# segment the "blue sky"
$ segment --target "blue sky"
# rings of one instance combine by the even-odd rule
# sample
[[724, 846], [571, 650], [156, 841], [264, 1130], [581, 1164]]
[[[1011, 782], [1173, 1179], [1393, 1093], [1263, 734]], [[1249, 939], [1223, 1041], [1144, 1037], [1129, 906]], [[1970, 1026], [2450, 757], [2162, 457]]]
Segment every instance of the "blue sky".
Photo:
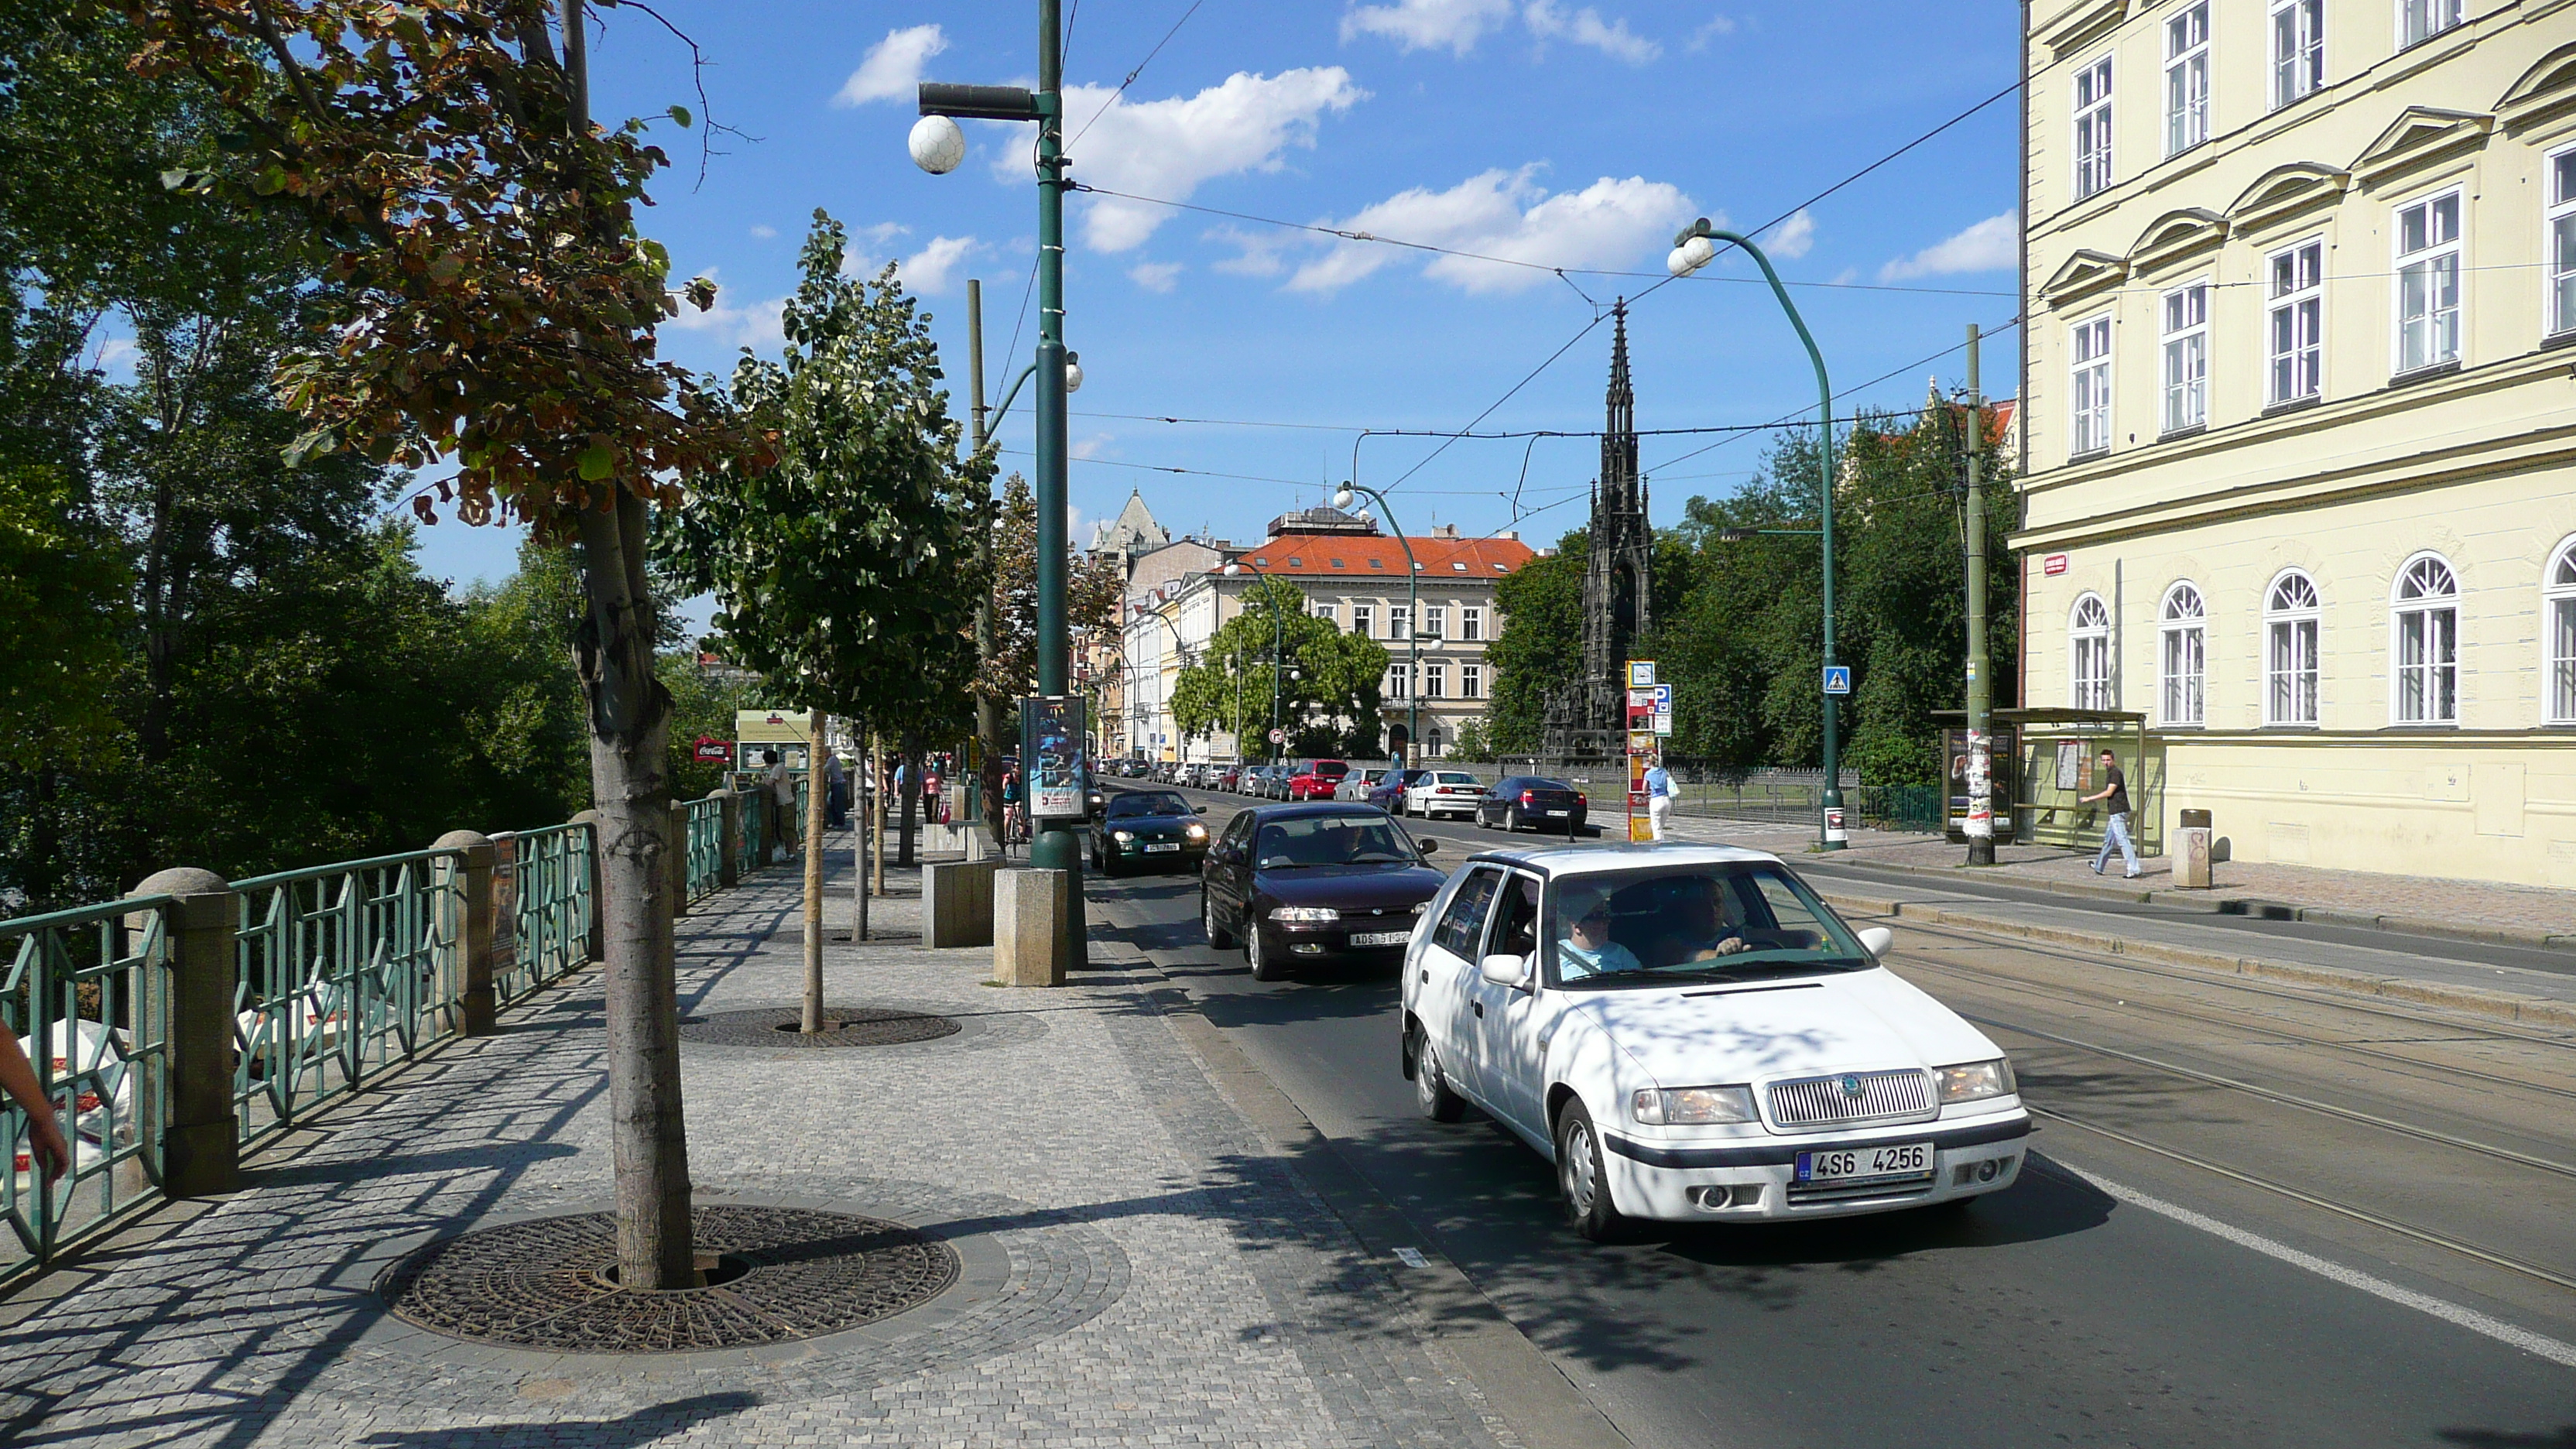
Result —
[[[1137, 488], [1166, 526], [1244, 540], [1349, 474], [1356, 428], [1460, 429], [1576, 336], [1612, 298], [1654, 285], [1675, 228], [1698, 214], [1758, 226], [2012, 82], [2018, 7], [1998, 0], [1939, 5], [1668, 0], [1205, 0], [1146, 64], [1191, 0], [1069, 0], [1068, 110], [1075, 178], [1114, 191], [1540, 264], [1521, 266], [1365, 243], [1162, 206], [1077, 195], [1069, 209], [1068, 331], [1087, 376], [1071, 406], [1077, 539]], [[662, 131], [678, 162], [645, 220], [683, 276], [706, 272], [723, 287], [719, 308], [664, 331], [667, 356], [725, 373], [740, 347], [776, 348], [775, 317], [815, 207], [849, 224], [867, 261], [895, 260], [934, 318], [958, 415], [966, 410], [965, 278], [983, 278], [988, 378], [996, 390], [1026, 362], [1035, 323], [1021, 308], [1035, 237], [1029, 127], [968, 122], [969, 158], [944, 178], [920, 173], [905, 153], [917, 79], [1029, 84], [1036, 68], [1032, 0], [964, 4], [663, 0], [658, 8], [705, 51], [707, 104], [699, 107], [684, 46], [635, 11], [610, 11], [593, 53], [597, 113], [608, 120], [685, 103], [746, 134], [718, 137], [701, 185], [694, 135]], [[1761, 237], [1796, 287], [1839, 390], [1958, 344], [1968, 321], [1999, 328], [2011, 318], [2016, 106], [2010, 97]], [[1777, 306], [1738, 257], [1639, 302], [1630, 332], [1641, 429], [1764, 423], [1814, 404], [1813, 378]], [[1360, 445], [1360, 478], [1392, 492], [1408, 532], [1452, 522], [1475, 534], [1516, 526], [1536, 543], [1579, 525], [1598, 447], [1589, 439], [1438, 442], [1375, 436]], [[1486, 429], [1597, 428], [1610, 339], [1606, 321], [1489, 415]], [[1759, 436], [1682, 459], [1709, 439], [1646, 439], [1658, 523], [1676, 520], [1688, 496], [1730, 492], [1760, 460]], [[516, 533], [447, 524], [422, 531], [424, 567], [459, 580], [507, 574]], [[1874, 386], [1856, 400], [1911, 407], [1932, 371], [1957, 381], [1956, 355]], [[2015, 353], [2009, 332], [1986, 347], [1987, 390], [2009, 393]], [[1030, 465], [1026, 397], [1003, 429], [1006, 467]]]

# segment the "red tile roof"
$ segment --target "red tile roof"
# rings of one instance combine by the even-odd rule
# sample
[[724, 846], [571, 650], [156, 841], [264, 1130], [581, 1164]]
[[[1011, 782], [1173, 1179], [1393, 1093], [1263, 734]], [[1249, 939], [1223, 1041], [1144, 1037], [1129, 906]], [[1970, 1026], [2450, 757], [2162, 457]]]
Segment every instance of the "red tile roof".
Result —
[[[1249, 571], [1299, 577], [1351, 578], [1356, 577], [1401, 578], [1408, 574], [1404, 547], [1395, 537], [1348, 534], [1288, 535], [1274, 536], [1262, 544], [1239, 550], [1236, 561]], [[1423, 578], [1497, 578], [1513, 571], [1537, 557], [1533, 549], [1520, 541], [1497, 538], [1459, 538], [1412, 536], [1408, 540]]]

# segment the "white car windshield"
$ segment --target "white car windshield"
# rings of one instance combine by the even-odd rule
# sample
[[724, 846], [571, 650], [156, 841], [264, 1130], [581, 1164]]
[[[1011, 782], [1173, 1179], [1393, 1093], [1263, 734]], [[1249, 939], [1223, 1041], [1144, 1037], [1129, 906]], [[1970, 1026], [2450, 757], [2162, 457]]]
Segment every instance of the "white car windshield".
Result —
[[1743, 863], [1582, 874], [1563, 879], [1553, 887], [1548, 939], [1555, 982], [1563, 987], [1584, 988], [1656, 984], [1677, 979], [1729, 979], [1863, 969], [1875, 964], [1843, 925], [1801, 882], [1775, 863]]

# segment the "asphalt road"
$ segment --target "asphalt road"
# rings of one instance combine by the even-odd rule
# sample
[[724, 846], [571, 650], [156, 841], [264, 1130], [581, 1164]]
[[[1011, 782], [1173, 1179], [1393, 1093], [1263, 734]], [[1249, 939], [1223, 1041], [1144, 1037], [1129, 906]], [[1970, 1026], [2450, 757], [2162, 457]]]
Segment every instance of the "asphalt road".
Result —
[[[1093, 881], [1094, 919], [1124, 928], [1316, 1125], [1338, 1153], [1462, 1270], [1639, 1446], [2052, 1445], [2451, 1445], [2559, 1449], [2576, 1440], [2576, 1038], [2015, 944], [1901, 923], [1892, 966], [1975, 1020], [2012, 1052], [2043, 1130], [2021, 1182], [1952, 1218], [1900, 1214], [1780, 1228], [1668, 1230], [1602, 1249], [1562, 1227], [1550, 1173], [1529, 1149], [1480, 1118], [1446, 1127], [1420, 1120], [1398, 1069], [1394, 974], [1324, 968], [1291, 983], [1253, 984], [1238, 953], [1211, 954], [1199, 931], [1195, 877]], [[1504, 837], [1441, 824], [1445, 865]], [[1241, 798], [1193, 792], [1218, 830]]]

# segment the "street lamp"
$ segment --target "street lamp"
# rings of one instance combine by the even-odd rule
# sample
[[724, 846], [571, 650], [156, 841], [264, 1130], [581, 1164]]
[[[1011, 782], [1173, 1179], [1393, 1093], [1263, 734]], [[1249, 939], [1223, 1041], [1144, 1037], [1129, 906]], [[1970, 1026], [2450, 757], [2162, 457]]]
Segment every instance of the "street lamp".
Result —
[[[1177, 623], [1159, 609], [1139, 606], [1132, 611], [1137, 615], [1160, 623], [1170, 632], [1179, 669], [1185, 672], [1189, 667], [1188, 648], [1180, 633]], [[1144, 734], [1143, 723], [1148, 717], [1142, 698], [1135, 698], [1130, 700], [1131, 717], [1137, 721], [1136, 733]], [[1131, 692], [1138, 672], [1131, 657], [1125, 661]], [[1122, 643], [1122, 655], [1126, 653]]]
[[[1821, 527], [1817, 530], [1822, 552], [1822, 661], [1827, 679], [1839, 669], [1835, 633], [1834, 576], [1834, 500], [1832, 396], [1825, 363], [1806, 325], [1764, 252], [1745, 235], [1715, 227], [1702, 217], [1678, 233], [1666, 267], [1675, 278], [1687, 276], [1714, 260], [1720, 240], [1741, 248], [1756, 261], [1811, 359], [1820, 395], [1820, 429]], [[1838, 715], [1836, 696], [1824, 694], [1822, 714], [1822, 760], [1825, 779], [1820, 825], [1820, 848], [1829, 851], [1847, 848], [1847, 836], [1842, 824], [1843, 799], [1839, 786]]]
[[[908, 145], [917, 163], [937, 175], [952, 170], [963, 160], [964, 143], [955, 118], [1031, 121], [1037, 124], [1038, 249], [1037, 278], [1040, 329], [1031, 370], [1035, 376], [1035, 495], [1037, 534], [1037, 689], [1044, 696], [1066, 695], [1071, 671], [1066, 589], [1069, 548], [1067, 395], [1080, 373], [1065, 346], [1063, 194], [1071, 185], [1063, 149], [1061, 77], [1062, 41], [1061, 0], [1038, 0], [1037, 89], [922, 82], [918, 107], [925, 121], [915, 124]], [[1031, 867], [1066, 871], [1071, 904], [1058, 958], [1067, 965], [1084, 959], [1086, 938], [1081, 881], [1083, 855], [1075, 818], [1038, 821], [1028, 860]]]
[[[1408, 605], [1406, 635], [1409, 647], [1406, 686], [1408, 709], [1408, 758], [1402, 763], [1409, 768], [1412, 759], [1421, 758], [1419, 646], [1421, 621], [1418, 599], [1420, 568], [1415, 560], [1408, 540], [1383, 493], [1356, 483], [1355, 479], [1345, 482], [1332, 498], [1334, 508], [1347, 511], [1355, 500], [1355, 495], [1364, 494], [1375, 502], [1386, 517], [1408, 561]], [[1357, 442], [1354, 446], [1354, 470], [1356, 474]]]

